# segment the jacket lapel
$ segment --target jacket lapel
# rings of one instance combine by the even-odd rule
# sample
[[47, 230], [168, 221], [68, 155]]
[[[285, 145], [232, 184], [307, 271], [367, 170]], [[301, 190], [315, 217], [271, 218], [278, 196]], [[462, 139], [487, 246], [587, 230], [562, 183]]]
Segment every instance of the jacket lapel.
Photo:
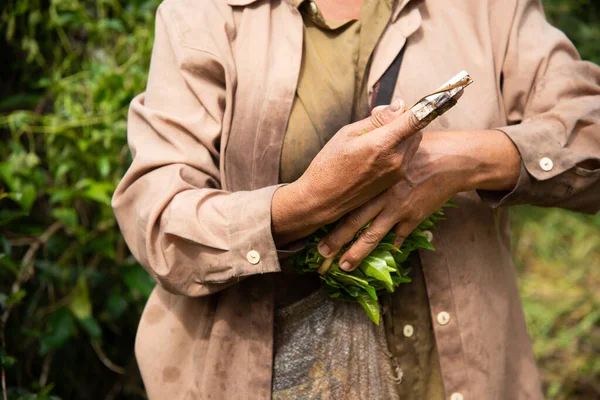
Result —
[[422, 21], [421, 14], [418, 7], [422, 4], [422, 0], [400, 0], [395, 5], [390, 22], [381, 37], [374, 51], [371, 67], [367, 83], [370, 91], [379, 80], [405, 45], [408, 38], [420, 28]]
[[[237, 70], [237, 84], [234, 95], [234, 111], [230, 134], [225, 145], [224, 160], [225, 183], [224, 188], [231, 191], [251, 190], [273, 185], [278, 183], [281, 152], [284, 137], [298, 81], [302, 54], [303, 30], [302, 18], [297, 10], [285, 1], [274, 2], [270, 7], [247, 7], [239, 12], [248, 13], [238, 28], [236, 43], [234, 48]], [[228, 0], [232, 2], [241, 2], [249, 0]], [[268, 12], [268, 16], [254, 14]]]

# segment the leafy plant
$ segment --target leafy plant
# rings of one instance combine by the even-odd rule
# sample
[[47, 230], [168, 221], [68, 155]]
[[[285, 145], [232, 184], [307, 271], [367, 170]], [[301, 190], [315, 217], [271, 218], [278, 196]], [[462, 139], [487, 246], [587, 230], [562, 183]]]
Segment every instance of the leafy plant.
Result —
[[[444, 218], [444, 211], [440, 210], [424, 220], [404, 241], [399, 248], [394, 247], [395, 233], [388, 233], [372, 252], [367, 256], [355, 270], [347, 272], [340, 268], [339, 261], [342, 254], [351, 247], [354, 242], [368, 225], [355, 234], [354, 239], [343, 247], [338, 254], [329, 260], [332, 263], [325, 263], [325, 258], [321, 256], [317, 249], [319, 243], [335, 225], [324, 226], [311, 236], [305, 248], [291, 257], [289, 263], [300, 273], [320, 273], [320, 278], [330, 297], [344, 301], [357, 302], [364, 310], [373, 323], [379, 325], [380, 317], [380, 307], [377, 295], [385, 292], [392, 293], [400, 284], [412, 282], [409, 276], [410, 268], [406, 262], [411, 253], [420, 248], [435, 250], [434, 246], [428, 240], [426, 230], [434, 228], [436, 222]], [[454, 202], [448, 202], [446, 206], [455, 206]]]

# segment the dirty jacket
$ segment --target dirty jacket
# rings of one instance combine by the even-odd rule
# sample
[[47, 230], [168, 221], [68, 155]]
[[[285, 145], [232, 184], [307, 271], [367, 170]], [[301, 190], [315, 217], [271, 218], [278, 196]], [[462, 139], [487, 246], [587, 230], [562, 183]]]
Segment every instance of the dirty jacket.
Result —
[[[129, 249], [157, 282], [140, 321], [135, 350], [150, 399], [270, 399], [271, 390], [273, 329], [273, 292], [270, 278], [280, 270], [280, 260], [285, 254], [272, 241], [270, 213], [272, 195], [277, 188], [282, 142], [296, 87], [302, 54], [302, 18], [290, 0], [165, 0], [158, 9], [154, 47], [146, 92], [132, 100], [127, 133], [133, 162], [114, 194], [113, 207]], [[515, 142], [523, 160], [520, 181], [511, 193], [469, 192], [454, 196], [458, 205], [434, 231], [433, 242], [438, 251], [421, 253], [445, 392], [449, 399], [542, 399], [539, 380], [523, 314], [510, 252], [507, 204], [529, 204], [560, 207], [587, 212], [597, 212], [600, 199], [600, 145], [600, 69], [580, 58], [566, 37], [547, 23], [539, 0], [397, 0], [390, 20], [374, 52], [367, 80], [370, 92], [401, 49], [406, 49], [394, 93], [410, 104], [464, 68], [475, 80], [455, 108], [432, 123], [426, 130], [501, 129]]]

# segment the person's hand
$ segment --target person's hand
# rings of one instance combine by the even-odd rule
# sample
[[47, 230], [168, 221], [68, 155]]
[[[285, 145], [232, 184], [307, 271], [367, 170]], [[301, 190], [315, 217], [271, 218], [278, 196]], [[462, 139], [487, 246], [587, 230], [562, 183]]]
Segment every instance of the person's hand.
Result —
[[407, 164], [418, 148], [421, 138], [420, 131], [424, 125], [410, 112], [405, 112], [404, 102], [396, 100], [389, 106], [376, 108], [370, 117], [346, 126], [336, 133], [317, 155], [300, 179], [279, 189], [275, 193], [272, 204], [272, 217], [273, 235], [277, 244], [281, 245], [308, 235], [321, 226], [335, 221], [398, 182], [405, 173]]
[[395, 246], [399, 247], [403, 241], [422, 221], [441, 207], [456, 193], [475, 189], [498, 190], [507, 190], [515, 185], [520, 173], [520, 155], [508, 137], [502, 131], [461, 131], [432, 133], [425, 134], [418, 151], [409, 163], [406, 175], [399, 182], [370, 201], [346, 215], [321, 242], [318, 248], [320, 253], [326, 257], [335, 256], [346, 243], [350, 242], [361, 228], [372, 220], [371, 224], [342, 256], [339, 261], [341, 268], [349, 271], [355, 269], [366, 256], [372, 251], [388, 232], [393, 231], [396, 235]]

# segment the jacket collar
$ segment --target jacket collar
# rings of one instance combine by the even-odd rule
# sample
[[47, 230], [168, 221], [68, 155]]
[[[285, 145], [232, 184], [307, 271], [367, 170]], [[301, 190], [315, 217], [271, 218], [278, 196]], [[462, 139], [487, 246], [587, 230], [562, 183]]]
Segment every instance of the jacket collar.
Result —
[[[400, 13], [411, 0], [396, 0], [394, 8], [392, 15], [392, 20], [396, 20]], [[260, 0], [227, 0], [227, 3], [231, 6], [247, 6], [256, 2]], [[283, 0], [292, 5], [296, 6], [301, 0]]]

